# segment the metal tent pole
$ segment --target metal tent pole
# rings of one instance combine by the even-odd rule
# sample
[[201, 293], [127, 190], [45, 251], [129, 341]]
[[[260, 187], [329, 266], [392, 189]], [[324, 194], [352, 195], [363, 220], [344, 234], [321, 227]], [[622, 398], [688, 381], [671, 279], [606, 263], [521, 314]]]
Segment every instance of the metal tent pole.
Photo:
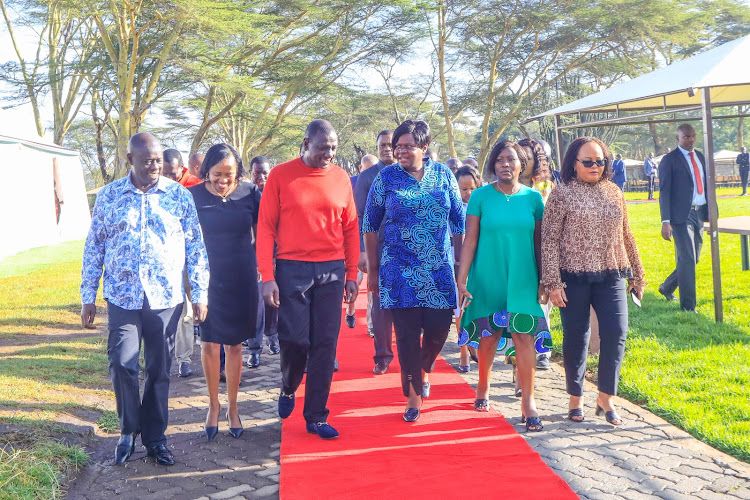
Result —
[[562, 131], [560, 124], [560, 115], [554, 115], [555, 130], [556, 136], [556, 149], [558, 160], [557, 169], [561, 172], [563, 158]]
[[711, 245], [712, 267], [714, 299], [715, 317], [715, 322], [723, 322], [723, 304], [721, 284], [720, 253], [718, 234], [718, 207], [716, 197], [716, 192], [712, 119], [710, 87], [704, 87], [702, 91], [702, 111], [704, 144], [706, 164], [706, 188], [709, 217], [709, 234]]

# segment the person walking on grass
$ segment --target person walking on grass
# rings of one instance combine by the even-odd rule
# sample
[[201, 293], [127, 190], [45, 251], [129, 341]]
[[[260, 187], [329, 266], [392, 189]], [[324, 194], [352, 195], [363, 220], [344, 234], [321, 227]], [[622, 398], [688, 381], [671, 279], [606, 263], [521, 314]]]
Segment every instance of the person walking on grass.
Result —
[[[358, 221], [349, 175], [333, 163], [338, 145], [338, 137], [332, 125], [324, 120], [313, 120], [307, 127], [299, 158], [276, 166], [270, 172], [261, 199], [257, 249], [264, 301], [279, 310], [278, 330], [281, 353], [282, 386], [278, 403], [279, 416], [286, 419], [295, 407], [295, 393], [302, 381], [307, 363], [307, 374], [303, 414], [307, 431], [324, 439], [334, 439], [340, 435], [327, 421], [329, 411], [327, 405], [334, 368], [336, 348], [340, 328], [342, 296], [350, 304], [357, 296]], [[274, 244], [276, 244], [276, 257], [274, 270]]]
[[[183, 304], [183, 269], [187, 269], [190, 284], [194, 322], [199, 324], [206, 318], [209, 271], [206, 251], [193, 198], [183, 186], [161, 176], [163, 163], [162, 147], [156, 137], [146, 133], [137, 133], [129, 141], [127, 159], [132, 167], [128, 175], [107, 185], [98, 193], [83, 253], [81, 295], [81, 317], [84, 328], [93, 328], [96, 314], [95, 298], [103, 272], [103, 295], [107, 303], [109, 333], [107, 347], [110, 373], [115, 394], [121, 434], [115, 450], [115, 464], [123, 464], [135, 450], [135, 438], [139, 434], [149, 457], [154, 457], [159, 465], [174, 465], [174, 456], [168, 448], [165, 433], [168, 423], [168, 396], [172, 346]], [[139, 391], [139, 358], [142, 341], [146, 375], [142, 397]]]

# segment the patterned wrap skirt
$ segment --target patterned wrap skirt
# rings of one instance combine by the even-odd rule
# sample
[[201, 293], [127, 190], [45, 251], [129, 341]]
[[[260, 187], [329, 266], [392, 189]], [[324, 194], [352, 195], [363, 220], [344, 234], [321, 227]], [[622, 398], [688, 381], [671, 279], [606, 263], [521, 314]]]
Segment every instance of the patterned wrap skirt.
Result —
[[502, 333], [497, 349], [499, 353], [509, 356], [515, 356], [515, 347], [510, 333], [521, 333], [535, 336], [534, 346], [537, 354], [549, 352], [553, 346], [548, 324], [545, 318], [521, 313], [516, 313], [501, 311], [486, 317], [480, 317], [461, 327], [458, 337], [458, 344], [478, 348], [480, 339], [484, 337], [489, 337], [498, 332]]

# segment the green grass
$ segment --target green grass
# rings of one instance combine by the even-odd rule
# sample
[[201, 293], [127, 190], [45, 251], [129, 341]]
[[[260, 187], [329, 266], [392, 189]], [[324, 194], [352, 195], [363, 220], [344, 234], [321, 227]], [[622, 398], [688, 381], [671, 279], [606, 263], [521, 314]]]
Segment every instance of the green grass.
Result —
[[[644, 201], [648, 199], [648, 191], [638, 191], [636, 192], [626, 192], [624, 193], [626, 201]], [[741, 187], [733, 187], [729, 188], [717, 188], [717, 196], [735, 196], [741, 193]], [[655, 190], [654, 195], [655, 199], [659, 199], [659, 192]]]
[[[661, 239], [658, 203], [628, 205], [628, 211], [649, 284], [646, 289], [642, 310], [630, 304], [630, 329], [620, 383], [620, 395], [644, 406], [705, 442], [746, 462], [750, 462], [750, 271], [741, 271], [739, 235], [720, 234], [722, 289], [724, 300], [724, 324], [714, 323], [713, 291], [710, 243], [706, 238], [697, 271], [698, 314], [680, 312], [679, 302], [666, 302], [656, 289], [674, 267], [673, 243]], [[736, 198], [719, 199], [719, 210], [722, 217], [750, 214], [750, 199]], [[559, 320], [553, 319], [555, 342], [561, 344]], [[589, 360], [594, 367], [597, 359]]]
[[82, 331], [80, 324], [80, 265], [83, 242], [79, 241], [55, 246], [31, 250], [0, 261], [0, 422], [13, 430], [0, 436], [0, 498], [62, 498], [61, 484], [65, 478], [87, 462], [88, 456], [73, 428], [62, 423], [63, 417], [70, 415], [89, 420], [106, 431], [111, 431], [114, 400], [107, 372], [106, 340], [96, 333]]

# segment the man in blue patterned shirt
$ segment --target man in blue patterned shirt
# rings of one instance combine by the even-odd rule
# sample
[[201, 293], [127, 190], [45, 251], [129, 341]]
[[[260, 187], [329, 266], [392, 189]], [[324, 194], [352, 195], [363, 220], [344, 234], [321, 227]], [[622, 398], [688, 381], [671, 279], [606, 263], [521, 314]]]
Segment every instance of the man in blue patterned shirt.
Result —
[[[148, 453], [161, 465], [174, 465], [172, 453], [167, 449], [165, 433], [168, 423], [168, 398], [171, 344], [174, 338], [183, 302], [183, 270], [186, 266], [192, 293], [194, 320], [199, 324], [207, 314], [208, 261], [193, 198], [183, 186], [161, 176], [163, 157], [161, 145], [151, 134], [139, 133], [130, 138], [127, 158], [132, 167], [128, 175], [104, 187], [98, 194], [83, 255], [81, 295], [82, 299], [82, 325], [92, 329], [96, 313], [95, 299], [103, 270], [103, 294], [107, 304], [109, 337], [107, 351], [121, 429], [121, 436], [115, 451], [115, 464], [124, 463], [135, 449], [135, 437], [139, 433]], [[141, 339], [144, 347], [146, 377], [143, 398], [139, 395], [138, 364]]]

